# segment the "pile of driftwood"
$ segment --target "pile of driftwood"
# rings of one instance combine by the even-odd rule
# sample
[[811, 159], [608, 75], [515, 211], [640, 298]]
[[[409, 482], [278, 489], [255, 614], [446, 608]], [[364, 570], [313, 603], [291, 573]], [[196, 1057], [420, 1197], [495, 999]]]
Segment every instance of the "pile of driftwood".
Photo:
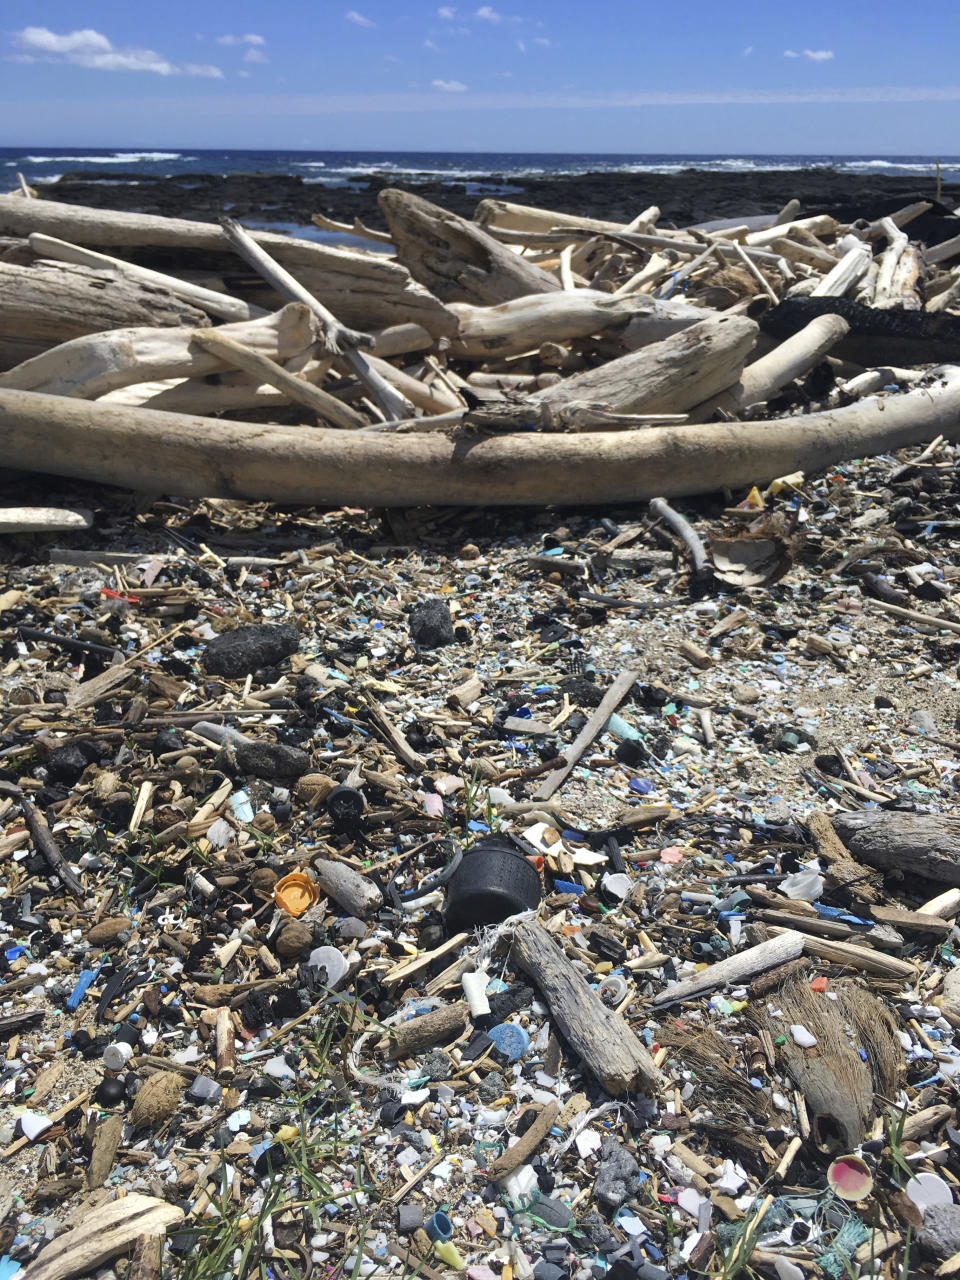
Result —
[[379, 196], [389, 233], [315, 219], [320, 227], [381, 243], [366, 251], [185, 220], [88, 209], [14, 194], [0, 197], [0, 454], [7, 466], [183, 495], [376, 505], [630, 501], [766, 482], [779, 476], [960, 431], [960, 267], [960, 234], [930, 248], [909, 238], [909, 225], [930, 206], [916, 203], [876, 222], [841, 225], [828, 215], [797, 218], [798, 206], [761, 222], [680, 231], [659, 227], [656, 207], [625, 225], [491, 200], [481, 201], [471, 222], [398, 189]]

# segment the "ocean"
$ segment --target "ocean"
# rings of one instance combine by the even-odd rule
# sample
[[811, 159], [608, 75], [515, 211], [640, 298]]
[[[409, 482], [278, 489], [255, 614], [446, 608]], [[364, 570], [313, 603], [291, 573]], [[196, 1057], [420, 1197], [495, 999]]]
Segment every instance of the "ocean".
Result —
[[[304, 182], [336, 188], [361, 183], [376, 173], [402, 179], [435, 179], [467, 183], [480, 191], [493, 179], [509, 183], [510, 178], [603, 172], [644, 173], [675, 173], [691, 169], [713, 172], [771, 171], [818, 168], [853, 174], [866, 173], [932, 177], [938, 161], [930, 156], [730, 155], [492, 153], [202, 150], [123, 150], [66, 146], [58, 148], [0, 148], [0, 169], [7, 169], [11, 180], [0, 187], [14, 187], [13, 173], [21, 171], [29, 182], [49, 182], [68, 172], [116, 173], [117, 180], [128, 183], [142, 177], [249, 172], [302, 175]], [[944, 178], [960, 174], [960, 156], [939, 157]]]

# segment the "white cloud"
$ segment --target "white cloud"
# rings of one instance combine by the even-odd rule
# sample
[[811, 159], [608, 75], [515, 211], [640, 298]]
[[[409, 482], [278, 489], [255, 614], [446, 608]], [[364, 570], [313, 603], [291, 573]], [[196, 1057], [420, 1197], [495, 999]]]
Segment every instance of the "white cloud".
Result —
[[251, 47], [245, 53], [243, 59], [245, 63], [267, 64], [270, 60], [263, 52], [262, 50], [256, 47]]
[[534, 43], [542, 47], [551, 47], [551, 39], [544, 37], [534, 37]]
[[818, 62], [832, 60], [835, 56], [833, 50], [816, 50], [804, 49], [803, 56], [813, 61]]
[[787, 49], [789, 50], [784, 50], [783, 55], [784, 57], [793, 59], [794, 58], [798, 58], [800, 55], [794, 51]]
[[22, 52], [20, 61], [46, 61], [66, 63], [88, 69], [114, 71], [147, 72], [164, 76], [182, 75], [201, 78], [222, 79], [223, 74], [219, 67], [206, 64], [177, 65], [153, 50], [132, 46], [117, 47], [103, 34], [88, 28], [62, 34], [55, 33], [44, 27], [27, 27], [15, 34], [15, 41]]
[[468, 86], [457, 80], [450, 80], [434, 79], [431, 83], [433, 88], [440, 90], [447, 93], [462, 93], [467, 91]]
[[263, 46], [266, 42], [263, 36], [253, 33], [248, 33], [240, 35], [228, 34], [218, 36], [216, 39], [219, 44], [230, 46], [248, 44], [246, 45]]
[[474, 16], [478, 19], [496, 24], [502, 20], [500, 14], [489, 5], [484, 5], [477, 9]]
[[357, 26], [364, 28], [375, 28], [377, 24], [367, 17], [354, 10], [349, 10], [344, 15], [346, 20]]
[[526, 45], [523, 40], [516, 40], [516, 47], [520, 53], [526, 53]]
[[742, 56], [747, 57], [751, 55], [753, 51], [754, 46], [748, 45], [743, 51]]
[[455, 10], [449, 6], [443, 6], [437, 9], [437, 15], [441, 20], [452, 21], [455, 19]]
[[438, 53], [441, 52], [440, 47], [430, 38], [424, 40], [423, 45], [424, 48]]

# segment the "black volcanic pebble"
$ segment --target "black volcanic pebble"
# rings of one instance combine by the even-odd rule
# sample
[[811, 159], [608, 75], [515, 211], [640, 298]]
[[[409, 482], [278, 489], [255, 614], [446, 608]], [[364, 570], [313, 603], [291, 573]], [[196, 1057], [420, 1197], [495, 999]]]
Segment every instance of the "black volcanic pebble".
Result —
[[446, 602], [438, 598], [430, 598], [412, 609], [409, 616], [409, 626], [412, 639], [420, 648], [431, 649], [455, 643], [455, 638], [450, 610]]
[[90, 761], [79, 745], [74, 743], [53, 749], [47, 761], [47, 773], [49, 780], [70, 785], [78, 781]]
[[299, 646], [299, 633], [293, 624], [274, 625], [262, 624], [251, 624], [220, 634], [206, 646], [202, 661], [207, 674], [236, 678], [251, 674], [261, 667], [274, 665], [296, 652]]
[[294, 780], [308, 772], [311, 766], [310, 756], [305, 750], [285, 744], [261, 740], [249, 740], [238, 745], [236, 755], [238, 765], [241, 770], [256, 777], [274, 780]]

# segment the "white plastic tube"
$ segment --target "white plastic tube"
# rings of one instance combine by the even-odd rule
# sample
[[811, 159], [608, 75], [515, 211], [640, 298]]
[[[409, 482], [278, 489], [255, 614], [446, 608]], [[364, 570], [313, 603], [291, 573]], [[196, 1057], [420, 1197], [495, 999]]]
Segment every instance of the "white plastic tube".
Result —
[[462, 987], [469, 1006], [470, 1012], [473, 1017], [484, 1015], [490, 1012], [490, 1006], [486, 994], [486, 989], [490, 980], [488, 974], [483, 971], [465, 972], [461, 978]]

